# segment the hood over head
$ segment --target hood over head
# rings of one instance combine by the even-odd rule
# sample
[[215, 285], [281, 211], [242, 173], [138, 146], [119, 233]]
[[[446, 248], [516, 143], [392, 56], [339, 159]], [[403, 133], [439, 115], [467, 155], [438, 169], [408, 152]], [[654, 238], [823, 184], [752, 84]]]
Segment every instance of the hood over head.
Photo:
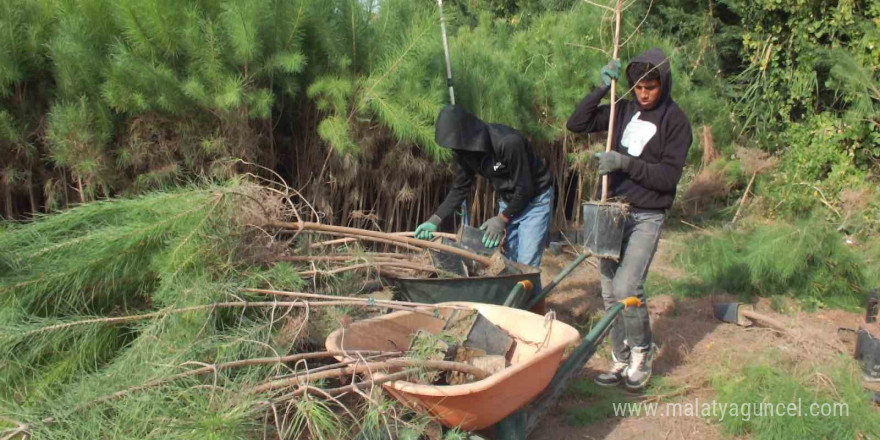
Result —
[[458, 151], [477, 152], [488, 152], [490, 148], [490, 137], [487, 125], [474, 115], [457, 106], [448, 105], [439, 113], [436, 123], [435, 140], [440, 146]]
[[661, 95], [657, 105], [659, 106], [666, 102], [670, 97], [672, 86], [672, 79], [670, 62], [662, 50], [658, 48], [653, 48], [643, 52], [633, 59], [628, 65], [626, 70], [628, 79], [631, 87], [635, 86], [637, 78], [630, 78], [630, 70], [635, 63], [643, 63], [652, 65], [659, 74], [661, 86]]

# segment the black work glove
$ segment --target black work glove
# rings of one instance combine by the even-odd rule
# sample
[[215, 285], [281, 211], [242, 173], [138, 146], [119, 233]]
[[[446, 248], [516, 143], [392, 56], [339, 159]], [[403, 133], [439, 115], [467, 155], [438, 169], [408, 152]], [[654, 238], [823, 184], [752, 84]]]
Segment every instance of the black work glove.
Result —
[[614, 151], [609, 152], [601, 152], [594, 154], [599, 160], [598, 175], [604, 175], [619, 170], [623, 170], [628, 167], [632, 158]]
[[507, 220], [500, 214], [489, 219], [481, 225], [480, 229], [485, 231], [482, 241], [485, 247], [492, 248], [498, 246], [506, 231]]

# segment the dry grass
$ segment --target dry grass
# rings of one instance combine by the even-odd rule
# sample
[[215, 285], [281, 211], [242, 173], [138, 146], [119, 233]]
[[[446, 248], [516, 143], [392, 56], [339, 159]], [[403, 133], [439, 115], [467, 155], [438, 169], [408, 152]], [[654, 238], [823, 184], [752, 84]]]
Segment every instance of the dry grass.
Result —
[[762, 150], [754, 148], [738, 147], [736, 153], [742, 164], [745, 172], [750, 175], [755, 174], [759, 174], [775, 167], [778, 162], [778, 158]]

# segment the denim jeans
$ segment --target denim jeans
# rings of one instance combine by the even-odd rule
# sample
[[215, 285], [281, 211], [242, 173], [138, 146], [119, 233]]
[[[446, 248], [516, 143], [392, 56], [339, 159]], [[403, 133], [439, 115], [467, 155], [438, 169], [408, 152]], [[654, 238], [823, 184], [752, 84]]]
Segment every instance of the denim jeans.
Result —
[[[549, 227], [552, 216], [552, 208], [554, 197], [554, 191], [552, 186], [543, 193], [535, 196], [531, 199], [527, 207], [508, 223], [506, 233], [505, 253], [508, 259], [513, 261], [531, 266], [540, 267], [541, 261], [547, 242]], [[499, 213], [506, 209], [507, 203], [499, 201]]]
[[621, 257], [617, 262], [607, 259], [600, 259], [600, 278], [603, 301], [606, 310], [610, 309], [616, 302], [630, 296], [637, 296], [642, 302], [641, 307], [628, 307], [618, 316], [612, 326], [610, 333], [612, 348], [615, 358], [621, 361], [628, 361], [631, 347], [648, 347], [652, 342], [652, 336], [644, 294], [644, 283], [653, 257], [656, 251], [665, 216], [662, 211], [650, 211], [633, 209], [625, 220]]

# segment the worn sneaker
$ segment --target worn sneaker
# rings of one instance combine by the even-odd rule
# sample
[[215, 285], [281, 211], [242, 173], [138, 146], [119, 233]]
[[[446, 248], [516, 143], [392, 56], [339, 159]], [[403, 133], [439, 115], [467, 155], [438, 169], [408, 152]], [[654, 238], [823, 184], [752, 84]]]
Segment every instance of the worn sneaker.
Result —
[[597, 385], [605, 387], [611, 387], [616, 386], [623, 380], [623, 376], [629, 365], [629, 363], [618, 360], [612, 352], [612, 365], [609, 371], [600, 374], [593, 380]]
[[656, 345], [652, 343], [649, 347], [635, 347], [631, 349], [631, 358], [630, 363], [624, 375], [626, 388], [633, 390], [641, 390], [646, 386], [652, 375], [652, 364], [656, 353], [658, 349]]

